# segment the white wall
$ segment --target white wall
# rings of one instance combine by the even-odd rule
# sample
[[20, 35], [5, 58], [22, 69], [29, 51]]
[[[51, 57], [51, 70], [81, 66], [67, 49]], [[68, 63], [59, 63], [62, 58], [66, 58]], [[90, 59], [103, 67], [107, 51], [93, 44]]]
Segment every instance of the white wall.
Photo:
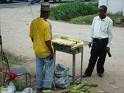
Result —
[[123, 1], [122, 5], [123, 3], [122, 7], [123, 5], [123, 17], [124, 15], [124, 0]]
[[99, 6], [104, 5], [108, 6], [107, 5], [108, 0], [99, 0]]
[[99, 0], [99, 6], [102, 5], [106, 5], [108, 8], [108, 12], [110, 13], [117, 14], [115, 13], [119, 14], [123, 14], [124, 16], [124, 0]]
[[108, 0], [108, 12], [111, 12], [115, 14], [118, 13], [122, 14], [123, 10], [123, 7], [122, 3], [123, 5], [122, 0]]

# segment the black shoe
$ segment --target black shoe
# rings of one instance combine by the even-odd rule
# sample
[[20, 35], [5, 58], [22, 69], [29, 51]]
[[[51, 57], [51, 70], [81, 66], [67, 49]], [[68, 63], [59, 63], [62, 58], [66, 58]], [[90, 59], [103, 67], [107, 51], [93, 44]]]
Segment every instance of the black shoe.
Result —
[[103, 74], [102, 73], [98, 73], [98, 74], [99, 77], [103, 77]]
[[82, 77], [84, 78], [87, 77], [91, 77], [91, 75], [84, 74]]

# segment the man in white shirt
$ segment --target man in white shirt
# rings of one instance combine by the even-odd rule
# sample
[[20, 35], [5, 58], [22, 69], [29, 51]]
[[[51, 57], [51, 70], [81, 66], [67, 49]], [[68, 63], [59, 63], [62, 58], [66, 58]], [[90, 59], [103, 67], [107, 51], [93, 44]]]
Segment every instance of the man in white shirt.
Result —
[[92, 23], [91, 38], [90, 42], [89, 43], [89, 47], [91, 47], [91, 55], [89, 60], [89, 64], [86, 70], [84, 75], [82, 76], [85, 77], [90, 77], [92, 74], [94, 67], [97, 61], [97, 72], [99, 77], [102, 77], [104, 72], [104, 65], [107, 51], [111, 50], [110, 49], [109, 47], [110, 47], [112, 39], [112, 35], [113, 21], [106, 15], [107, 9], [108, 8], [104, 5], [103, 5], [99, 7], [99, 12], [98, 10], [99, 15], [95, 17], [94, 18]]

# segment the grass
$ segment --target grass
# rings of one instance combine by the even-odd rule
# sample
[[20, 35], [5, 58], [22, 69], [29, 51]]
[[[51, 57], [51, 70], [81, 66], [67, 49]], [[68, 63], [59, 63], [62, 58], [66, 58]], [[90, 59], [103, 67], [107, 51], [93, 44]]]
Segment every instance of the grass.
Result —
[[[68, 20], [69, 23], [78, 24], [86, 24], [91, 25], [92, 23], [93, 18], [97, 15], [88, 15], [86, 16], [81, 16], [74, 18], [72, 18], [69, 22]], [[115, 24], [115, 21], [119, 19], [122, 19], [123, 18], [124, 20], [124, 16], [114, 15], [110, 14], [108, 15], [114, 22], [114, 25], [116, 25], [118, 24]]]
[[124, 19], [124, 16], [116, 15], [108, 14], [108, 15], [114, 22], [118, 19]]
[[[8, 59], [9, 63], [9, 64], [20, 65], [21, 65], [21, 64], [26, 62], [26, 58], [25, 58], [21, 56], [17, 56], [14, 54], [7, 51], [5, 51], [5, 54]], [[1, 56], [1, 55], [0, 54], [0, 56]]]
[[93, 19], [96, 15], [89, 15], [87, 16], [81, 16], [74, 18], [73, 18], [68, 22], [75, 24], [91, 24]]

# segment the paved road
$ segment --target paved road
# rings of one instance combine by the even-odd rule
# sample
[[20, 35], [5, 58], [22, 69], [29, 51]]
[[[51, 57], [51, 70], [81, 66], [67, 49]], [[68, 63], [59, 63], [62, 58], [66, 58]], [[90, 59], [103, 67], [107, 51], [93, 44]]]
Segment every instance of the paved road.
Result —
[[[1, 26], [2, 30], [3, 42], [4, 49], [16, 54], [17, 55], [21, 55], [26, 57], [31, 61], [27, 63], [29, 68], [31, 72], [34, 72], [35, 66], [35, 62], [33, 62], [35, 58], [32, 47], [31, 39], [30, 41], [28, 34], [29, 34], [29, 25], [32, 19], [37, 17], [39, 14], [40, 5], [39, 4], [31, 6], [27, 6], [29, 5], [26, 3], [16, 3], [14, 4], [4, 5], [0, 5], [0, 16], [2, 24]], [[113, 31], [114, 35], [113, 42], [111, 49], [112, 54], [112, 58], [107, 58], [105, 66], [105, 74], [103, 78], [101, 78], [97, 77], [95, 69], [93, 75], [91, 78], [88, 78], [86, 79], [90, 81], [99, 84], [99, 88], [102, 90], [106, 91], [106, 93], [124, 93], [124, 67], [123, 59], [124, 61], [124, 28], [122, 28], [114, 27]], [[87, 41], [89, 36], [89, 32], [91, 27], [90, 25], [77, 25], [60, 22], [52, 21], [49, 20], [51, 23], [53, 27], [53, 34], [61, 34], [73, 37]], [[71, 68], [71, 62], [72, 56], [68, 54], [60, 53], [62, 52], [57, 52], [57, 62], [60, 63], [65, 64]], [[90, 49], [86, 46], [85, 45], [84, 52], [84, 70], [87, 66], [90, 52]], [[81, 56], [77, 55], [77, 61], [76, 66], [77, 74], [79, 74], [80, 62], [80, 57]]]

